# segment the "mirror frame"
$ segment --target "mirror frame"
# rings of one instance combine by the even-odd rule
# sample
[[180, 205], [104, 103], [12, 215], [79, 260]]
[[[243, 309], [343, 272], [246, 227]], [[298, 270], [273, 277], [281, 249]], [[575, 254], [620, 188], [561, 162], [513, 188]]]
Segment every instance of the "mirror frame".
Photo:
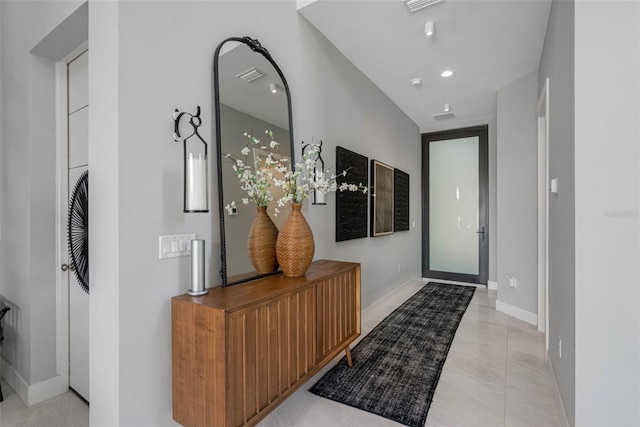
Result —
[[280, 68], [271, 56], [267, 49], [261, 45], [260, 41], [247, 36], [242, 37], [230, 37], [222, 41], [217, 47], [214, 54], [214, 62], [213, 66], [214, 80], [214, 99], [215, 115], [217, 162], [218, 205], [220, 230], [221, 260], [221, 265], [220, 274], [222, 282], [222, 287], [233, 285], [280, 273], [279, 270], [273, 273], [261, 274], [243, 274], [241, 279], [229, 283], [227, 275], [226, 249], [225, 218], [222, 169], [222, 142], [220, 120], [220, 112], [219, 63], [219, 56], [221, 49], [225, 43], [234, 41], [242, 43], [248, 46], [251, 50], [264, 56], [275, 69], [282, 81], [287, 99], [289, 126], [291, 160], [290, 165], [295, 163], [294, 149], [293, 126], [291, 99], [288, 83]]

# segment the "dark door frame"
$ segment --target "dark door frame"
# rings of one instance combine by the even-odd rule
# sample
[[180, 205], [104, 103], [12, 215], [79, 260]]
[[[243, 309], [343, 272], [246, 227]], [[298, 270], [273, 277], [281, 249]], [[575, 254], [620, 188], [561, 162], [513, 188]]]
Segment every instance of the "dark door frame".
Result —
[[[488, 125], [481, 125], [472, 127], [422, 134], [422, 217], [423, 225], [422, 248], [422, 273], [423, 277], [487, 285], [488, 275], [489, 237], [488, 184]], [[430, 257], [429, 246], [430, 237], [429, 198], [429, 143], [433, 141], [440, 141], [450, 139], [466, 138], [464, 137], [479, 137], [479, 219], [481, 230], [483, 226], [484, 233], [479, 235], [479, 274], [475, 275], [437, 271], [431, 270], [429, 264]]]

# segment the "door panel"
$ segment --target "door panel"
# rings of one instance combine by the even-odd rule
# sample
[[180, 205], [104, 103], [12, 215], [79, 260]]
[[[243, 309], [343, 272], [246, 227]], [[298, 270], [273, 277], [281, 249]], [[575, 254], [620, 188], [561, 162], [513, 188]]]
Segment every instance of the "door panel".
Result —
[[[68, 147], [69, 169], [68, 193], [70, 197], [74, 187], [79, 178], [88, 168], [88, 51], [68, 64]], [[73, 273], [69, 272], [69, 386], [86, 400], [90, 400], [89, 389], [89, 296], [82, 288]]]
[[[74, 168], [88, 165], [88, 115], [89, 107], [85, 105], [85, 107], [75, 112], [69, 116], [69, 168]], [[75, 180], [71, 180], [72, 184], [76, 182]]]
[[86, 51], [68, 64], [68, 79], [69, 83], [68, 88], [68, 112], [71, 114], [88, 105], [88, 54]]
[[[84, 292], [80, 284], [77, 280], [74, 274], [70, 272], [69, 277], [69, 342], [70, 350], [69, 354], [70, 360], [70, 387], [88, 401], [89, 395], [89, 295]], [[73, 187], [83, 172], [87, 170], [87, 166], [71, 169], [69, 170], [69, 193], [72, 193]]]
[[487, 211], [488, 189], [488, 177], [487, 126], [426, 134], [423, 135], [423, 226], [425, 232], [423, 239], [423, 276], [428, 277], [472, 283], [486, 284], [488, 273], [488, 215]]

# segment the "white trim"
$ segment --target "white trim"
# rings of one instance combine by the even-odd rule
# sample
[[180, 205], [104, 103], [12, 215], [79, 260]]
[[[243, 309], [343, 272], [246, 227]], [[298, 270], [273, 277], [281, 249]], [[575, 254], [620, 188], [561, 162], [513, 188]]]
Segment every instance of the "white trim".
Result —
[[14, 369], [12, 365], [5, 361], [1, 364], [2, 368], [1, 375], [7, 382], [27, 407], [35, 405], [67, 391], [68, 389], [68, 374], [66, 377], [60, 375], [32, 385], [29, 385], [23, 377]]
[[80, 45], [63, 58], [60, 62], [65, 64], [66, 65], [67, 65], [72, 62], [76, 59], [86, 51], [88, 50], [88, 40], [87, 40]]
[[456, 281], [446, 280], [442, 279], [430, 278], [423, 277], [422, 280], [425, 283], [432, 281], [441, 283], [448, 284], [463, 286], [470, 286], [479, 288], [483, 288], [488, 287], [482, 284], [472, 283], [471, 283]]
[[537, 105], [536, 115], [537, 117], [538, 175], [538, 277], [537, 326], [539, 331], [545, 333], [545, 349], [549, 350], [549, 293], [548, 266], [549, 262], [548, 253], [549, 227], [549, 194], [548, 190], [549, 176], [549, 78], [547, 77], [541, 91]]
[[16, 393], [26, 406], [28, 399], [28, 391], [29, 385], [24, 379], [15, 369], [10, 363], [3, 359], [2, 361], [0, 374], [9, 385]]
[[497, 290], [498, 288], [498, 283], [494, 281], [489, 281], [488, 280], [487, 285], [488, 290]]
[[56, 101], [55, 108], [56, 132], [56, 210], [55, 214], [56, 234], [56, 327], [56, 372], [59, 377], [66, 378], [66, 389], [69, 384], [69, 310], [68, 281], [69, 273], [61, 271], [59, 267], [63, 264], [68, 264], [68, 254], [66, 250], [66, 237], [64, 231], [66, 227], [66, 216], [68, 201], [68, 104], [67, 93], [68, 87], [66, 62], [56, 62], [55, 67]]
[[533, 325], [537, 325], [537, 314], [509, 304], [498, 300], [496, 302], [496, 310], [513, 317]]

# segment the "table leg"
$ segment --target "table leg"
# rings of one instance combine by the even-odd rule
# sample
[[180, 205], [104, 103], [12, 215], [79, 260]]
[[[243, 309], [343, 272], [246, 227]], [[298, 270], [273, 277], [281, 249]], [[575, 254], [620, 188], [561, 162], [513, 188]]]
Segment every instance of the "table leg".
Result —
[[353, 367], [353, 365], [350, 348], [348, 345], [345, 349], [347, 361], [349, 367]]

